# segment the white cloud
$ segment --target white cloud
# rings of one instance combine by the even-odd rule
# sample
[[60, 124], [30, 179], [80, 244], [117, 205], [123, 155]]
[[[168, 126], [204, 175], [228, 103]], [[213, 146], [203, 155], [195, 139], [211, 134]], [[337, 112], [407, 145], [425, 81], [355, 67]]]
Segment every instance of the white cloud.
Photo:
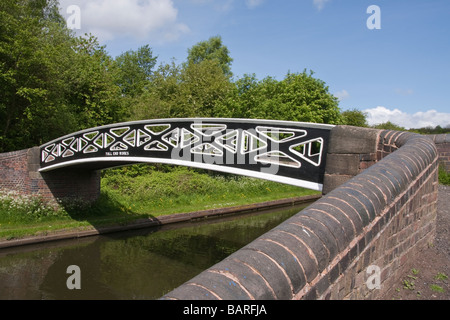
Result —
[[438, 125], [445, 127], [450, 125], [450, 113], [437, 112], [436, 110], [430, 110], [423, 112], [418, 112], [411, 114], [402, 111], [398, 109], [391, 110], [382, 106], [378, 106], [375, 108], [367, 109], [362, 111], [367, 113], [367, 118], [369, 125], [375, 125], [389, 121], [395, 124], [403, 127], [407, 129], [414, 128], [420, 128], [429, 126], [434, 127]]
[[322, 10], [327, 2], [332, 1], [330, 0], [313, 0], [313, 3], [314, 5], [319, 11]]
[[252, 9], [260, 5], [265, 1], [263, 0], [247, 0], [245, 1], [248, 8]]
[[351, 96], [350, 95], [347, 91], [347, 90], [344, 89], [344, 90], [339, 91], [334, 94], [334, 96], [336, 96], [339, 100], [340, 101], [347, 99]]
[[78, 33], [91, 33], [98, 37], [101, 41], [111, 40], [123, 37], [131, 37], [137, 39], [151, 39], [162, 42], [172, 40], [189, 31], [189, 28], [184, 24], [177, 21], [178, 11], [175, 7], [172, 0], [62, 0], [60, 3], [63, 16], [67, 18], [66, 8], [70, 5], [75, 5], [79, 6], [81, 15], [81, 29]]

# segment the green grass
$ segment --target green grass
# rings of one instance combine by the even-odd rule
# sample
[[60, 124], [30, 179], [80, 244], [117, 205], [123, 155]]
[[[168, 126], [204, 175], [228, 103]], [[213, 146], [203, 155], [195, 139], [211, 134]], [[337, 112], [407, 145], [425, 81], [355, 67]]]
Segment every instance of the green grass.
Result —
[[105, 171], [102, 176], [101, 187], [101, 196], [96, 203], [89, 205], [79, 201], [61, 203], [58, 209], [45, 204], [39, 197], [20, 197], [12, 193], [0, 193], [0, 238], [7, 239], [19, 238], [24, 236], [42, 234], [63, 229], [83, 228], [122, 224], [138, 219], [187, 212], [242, 205], [287, 198], [316, 194], [318, 193], [314, 191], [264, 180], [225, 174], [215, 174], [208, 172], [180, 167], [138, 165]]
[[87, 205], [79, 201], [75, 201], [62, 203], [58, 206], [53, 206], [45, 203], [40, 197], [32, 196], [19, 196], [15, 193], [11, 192], [0, 192], [0, 239], [11, 239], [18, 238], [29, 235], [39, 235], [63, 229], [87, 228], [88, 227], [122, 223], [136, 219], [136, 215], [130, 213], [122, 210], [119, 204], [116, 203], [106, 195], [102, 194], [99, 200], [94, 205]]
[[294, 197], [316, 193], [305, 189], [259, 179], [231, 175], [213, 174], [191, 170], [181, 167], [176, 167], [167, 172], [155, 171], [139, 175], [127, 174], [123, 172], [112, 172], [104, 176], [102, 180], [102, 189], [104, 193], [128, 210], [138, 214], [150, 213], [154, 216], [157, 216], [179, 212], [181, 208], [184, 212], [226, 207], [278, 199]]
[[434, 278], [436, 280], [441, 280], [441, 281], [449, 279], [448, 278], [448, 276], [444, 273], [439, 272]]
[[437, 292], [441, 293], [445, 292], [444, 288], [443, 288], [440, 286], [435, 284], [431, 284], [430, 287], [431, 290]]
[[445, 171], [444, 167], [441, 165], [439, 168], [439, 174], [438, 172], [439, 178], [439, 183], [445, 185], [450, 185], [450, 173]]

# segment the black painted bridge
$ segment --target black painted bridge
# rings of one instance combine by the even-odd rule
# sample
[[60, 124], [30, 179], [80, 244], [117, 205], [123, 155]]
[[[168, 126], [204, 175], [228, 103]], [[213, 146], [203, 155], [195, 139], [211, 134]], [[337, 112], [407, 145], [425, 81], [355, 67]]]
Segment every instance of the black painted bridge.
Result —
[[193, 118], [191, 119], [166, 119], [139, 121], [114, 124], [80, 131], [57, 139], [40, 146], [40, 172], [46, 172], [66, 167], [85, 168], [91, 170], [97, 170], [137, 163], [160, 163], [193, 167], [254, 177], [322, 191], [328, 142], [332, 125], [284, 121], [237, 119], [213, 119]]

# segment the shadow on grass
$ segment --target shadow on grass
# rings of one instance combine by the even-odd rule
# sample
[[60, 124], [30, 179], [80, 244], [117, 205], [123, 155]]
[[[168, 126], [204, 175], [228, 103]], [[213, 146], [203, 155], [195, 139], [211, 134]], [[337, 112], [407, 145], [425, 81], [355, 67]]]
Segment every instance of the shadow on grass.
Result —
[[82, 200], [76, 199], [69, 199], [60, 201], [60, 206], [63, 210], [73, 221], [86, 222], [99, 231], [107, 228], [125, 226], [140, 220], [152, 221], [156, 219], [152, 214], [138, 214], [125, 205], [113, 198], [110, 194], [102, 192], [100, 195], [99, 199], [92, 203], [88, 203]]

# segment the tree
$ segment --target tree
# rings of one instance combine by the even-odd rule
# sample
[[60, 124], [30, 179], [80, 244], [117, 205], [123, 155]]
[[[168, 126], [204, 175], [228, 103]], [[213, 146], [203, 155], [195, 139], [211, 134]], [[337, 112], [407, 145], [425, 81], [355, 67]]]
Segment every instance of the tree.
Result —
[[230, 80], [229, 76], [225, 75], [223, 71], [222, 66], [217, 59], [200, 59], [194, 63], [188, 61], [177, 66], [175, 63], [161, 65], [151, 74], [149, 85], [144, 90], [142, 94], [133, 103], [130, 120], [155, 118], [190, 117], [215, 117], [219, 116], [217, 112], [219, 106], [223, 105], [222, 101], [227, 98], [234, 87]]
[[379, 124], [373, 126], [373, 128], [378, 129], [384, 129], [400, 131], [406, 131], [406, 129], [405, 128], [393, 123], [389, 121], [387, 121], [387, 122]]
[[115, 72], [113, 60], [106, 52], [105, 47], [99, 45], [97, 38], [91, 36], [78, 38], [77, 37], [74, 49], [74, 54], [71, 61], [71, 68], [66, 79], [68, 85], [70, 89], [66, 96], [66, 102], [70, 108], [70, 112], [75, 116], [78, 130], [107, 124], [122, 121], [127, 114], [121, 94], [120, 88], [117, 84], [119, 75]]
[[37, 0], [33, 1], [5, 0], [0, 3], [0, 88], [0, 125], [2, 129], [0, 136], [0, 151], [4, 151], [27, 147], [38, 144], [49, 137], [48, 118], [54, 117], [60, 113], [56, 106], [61, 101], [62, 93], [58, 89], [62, 83], [61, 76], [63, 69], [67, 65], [61, 57], [70, 52], [71, 45], [70, 36], [68, 30], [64, 28], [64, 21], [59, 14], [56, 1]]
[[155, 67], [157, 58], [153, 56], [152, 50], [147, 44], [134, 51], [130, 50], [118, 56], [115, 60], [115, 66], [118, 70], [118, 84], [121, 89], [123, 95], [134, 97], [142, 93], [143, 89], [148, 86], [154, 67]]
[[64, 20], [58, 13], [58, 2], [54, 0], [3, 0], [0, 4], [0, 88], [0, 152], [36, 146], [62, 135], [78, 130], [121, 120], [124, 115], [124, 108], [110, 58], [103, 47], [99, 46], [97, 39], [91, 36], [77, 38], [67, 27]]
[[328, 88], [323, 81], [314, 78], [311, 71], [308, 75], [305, 70], [303, 73], [288, 73], [282, 81], [278, 81], [271, 77], [267, 77], [259, 82], [254, 75], [246, 75], [234, 83], [236, 87], [232, 96], [224, 100], [224, 104], [220, 108], [224, 114], [231, 117], [254, 118], [297, 121], [336, 124], [340, 124], [342, 119], [338, 105], [338, 99], [328, 92]]
[[150, 82], [148, 87], [144, 88], [143, 92], [139, 97], [135, 98], [130, 106], [130, 115], [129, 120], [138, 120], [164, 118], [172, 118], [178, 111], [179, 107], [177, 103], [180, 94], [181, 72], [181, 67], [177, 65], [173, 61], [170, 63], [162, 64], [152, 73]]
[[368, 127], [367, 117], [367, 113], [365, 113], [361, 111], [356, 109], [351, 109], [353, 110], [349, 110], [342, 112], [343, 122], [344, 124], [354, 126], [364, 127]]
[[302, 73], [288, 73], [284, 80], [280, 82], [281, 88], [281, 100], [285, 114], [285, 120], [299, 121], [320, 123], [337, 124], [341, 124], [341, 117], [338, 105], [338, 99], [331, 94], [324, 81], [313, 77], [314, 72], [310, 71], [308, 75], [305, 69]]
[[222, 40], [220, 36], [215, 36], [206, 41], [199, 42], [188, 50], [187, 64], [198, 64], [206, 60], [215, 60], [221, 68], [225, 75], [231, 77], [232, 74], [231, 69], [231, 64], [233, 60], [230, 56], [230, 53], [227, 47], [223, 45]]
[[180, 74], [180, 90], [177, 99], [177, 106], [179, 111], [173, 116], [196, 117], [212, 117], [216, 116], [216, 108], [227, 95], [232, 88], [232, 85], [227, 76], [221, 72], [222, 68], [217, 60], [205, 60], [198, 63], [185, 65]]

